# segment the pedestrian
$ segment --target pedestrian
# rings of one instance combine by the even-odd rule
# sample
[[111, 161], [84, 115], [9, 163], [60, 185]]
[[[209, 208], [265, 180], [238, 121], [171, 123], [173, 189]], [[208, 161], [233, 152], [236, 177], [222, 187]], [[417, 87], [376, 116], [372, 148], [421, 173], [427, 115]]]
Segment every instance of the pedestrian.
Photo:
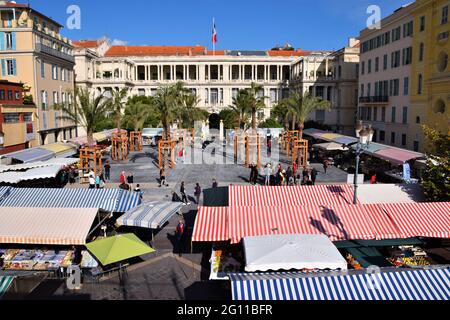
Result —
[[124, 190], [129, 191], [130, 189], [129, 185], [125, 182], [122, 182], [119, 186], [120, 189]]
[[293, 167], [289, 166], [286, 172], [286, 178], [289, 185], [291, 182], [292, 179], [293, 181], [293, 173], [292, 168]]
[[125, 171], [122, 171], [119, 178], [120, 183], [126, 183], [126, 175]]
[[253, 163], [249, 165], [250, 172], [249, 183], [252, 183], [253, 179], [254, 172], [253, 168], [254, 164]]
[[166, 182], [165, 170], [163, 166], [160, 170], [160, 182], [159, 187], [164, 186], [162, 185], [168, 186], [168, 184]]
[[133, 187], [134, 179], [134, 176], [132, 172], [128, 174], [127, 178], [127, 182], [132, 190]]
[[265, 184], [266, 186], [270, 186], [270, 179], [272, 174], [272, 170], [270, 162], [269, 164], [267, 164], [264, 170], [265, 178]]
[[196, 200], [197, 205], [201, 204], [200, 203], [200, 199], [201, 193], [202, 191], [200, 186], [197, 182], [195, 188], [194, 193]]
[[306, 182], [309, 178], [309, 176], [308, 171], [306, 166], [303, 167], [302, 176], [304, 181], [306, 177]]
[[139, 195], [140, 200], [144, 199], [143, 198], [143, 192], [141, 191], [140, 184], [137, 184], [135, 188], [134, 187], [134, 192], [137, 192]]
[[324, 171], [325, 175], [327, 173], [327, 169], [329, 165], [329, 163], [327, 159], [325, 161], [324, 159], [323, 166]]
[[178, 254], [181, 258], [183, 245], [184, 240], [184, 236], [186, 227], [184, 220], [180, 219], [178, 224], [175, 230], [175, 234], [177, 243], [176, 242]]
[[90, 171], [89, 176], [89, 188], [91, 189], [95, 189], [96, 185], [96, 180], [95, 175], [93, 171]]
[[98, 175], [95, 177], [95, 185], [96, 189], [100, 189], [100, 184], [101, 180], [100, 178], [100, 174], [96, 174]]
[[314, 167], [311, 171], [311, 180], [313, 185], [315, 185], [316, 180], [318, 172]]
[[267, 140], [267, 151], [269, 158], [271, 155], [272, 143], [272, 139], [270, 135]]
[[212, 183], [212, 188], [218, 188], [218, 183], [215, 178], [214, 180], [213, 178]]
[[257, 184], [257, 182], [259, 175], [258, 169], [257, 165], [253, 165], [252, 169], [253, 171], [253, 175], [252, 173], [253, 178], [252, 182], [254, 186], [255, 185]]
[[376, 178], [376, 174], [373, 174], [370, 181], [371, 184], [376, 184], [377, 183]]
[[189, 204], [185, 190], [185, 183], [186, 182], [182, 181], [180, 187], [180, 193], [182, 198], [181, 201], [182, 201], [184, 205], [188, 205]]
[[109, 163], [109, 160], [107, 160], [104, 166], [105, 178], [106, 180], [110, 180], [110, 171], [111, 167]]

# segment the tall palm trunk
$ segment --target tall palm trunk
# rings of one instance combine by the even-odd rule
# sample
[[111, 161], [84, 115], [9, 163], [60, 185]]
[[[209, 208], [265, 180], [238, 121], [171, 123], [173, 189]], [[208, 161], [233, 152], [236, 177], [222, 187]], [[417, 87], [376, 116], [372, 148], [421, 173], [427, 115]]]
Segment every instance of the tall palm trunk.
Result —
[[298, 127], [299, 125], [299, 139], [303, 139], [303, 132], [304, 126], [304, 122], [299, 122]]
[[255, 130], [256, 130], [257, 125], [256, 122], [256, 107], [252, 107], [252, 129]]
[[295, 130], [296, 119], [296, 115], [294, 114], [292, 114], [292, 130]]

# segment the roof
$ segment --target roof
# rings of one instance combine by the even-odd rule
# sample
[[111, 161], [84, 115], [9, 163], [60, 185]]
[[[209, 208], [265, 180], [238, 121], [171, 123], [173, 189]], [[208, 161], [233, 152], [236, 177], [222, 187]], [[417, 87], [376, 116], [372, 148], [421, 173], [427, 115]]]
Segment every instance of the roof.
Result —
[[94, 189], [76, 188], [72, 189], [46, 188], [24, 188], [0, 187], [0, 207], [50, 207], [79, 208], [95, 208], [110, 212], [125, 212], [139, 205], [141, 201], [138, 193], [117, 189]]
[[228, 208], [226, 207], [199, 207], [198, 212], [196, 216], [192, 237], [192, 241], [228, 241], [230, 237], [228, 227], [229, 229]]
[[307, 55], [312, 51], [303, 51], [300, 49], [296, 49], [298, 50], [271, 50], [267, 51], [268, 55], [271, 56], [303, 56]]
[[55, 24], [60, 27], [63, 27], [63, 25], [52, 19], [52, 18], [45, 15], [36, 10], [31, 8], [29, 4], [21, 4], [10, 1], [9, 1], [2, 5], [0, 3], [0, 7], [12, 8], [16, 8], [27, 9], [34, 13], [51, 21]]
[[131, 56], [168, 56], [191, 55], [201, 55], [205, 54], [206, 47], [202, 46], [112, 46], [105, 54], [106, 57]]
[[29, 163], [13, 165], [0, 165], [0, 173], [11, 171], [19, 171], [36, 168], [57, 165], [62, 166], [60, 167], [72, 165], [78, 162], [80, 160], [76, 158], [53, 158], [45, 161], [40, 161]]
[[290, 235], [277, 235], [250, 237], [246, 237], [243, 241], [246, 265], [245, 272], [251, 272], [277, 270], [327, 269], [335, 270], [339, 269], [343, 270], [347, 270], [347, 262], [339, 252], [332, 242], [324, 235], [288, 234]]
[[63, 167], [60, 165], [50, 165], [52, 166], [47, 166], [34, 168], [30, 169], [25, 172], [17, 171], [12, 171], [8, 172], [0, 173], [0, 183], [12, 184], [16, 184], [25, 181], [45, 179], [55, 178], [62, 169]]
[[45, 149], [37, 148], [30, 148], [32, 149], [27, 149], [3, 155], [2, 157], [5, 158], [11, 158], [15, 159], [24, 163], [49, 160], [55, 156], [54, 152]]
[[31, 207], [25, 208], [21, 207], [19, 208], [0, 208], [0, 243], [17, 244], [67, 245], [82, 245], [86, 243], [86, 239], [94, 220], [97, 215], [98, 209], [92, 208], [35, 208]]
[[360, 272], [323, 274], [313, 275], [307, 275], [299, 273], [229, 274], [233, 300], [446, 300], [450, 300], [450, 269], [446, 267], [431, 269], [382, 270], [376, 273]]
[[97, 48], [102, 42], [102, 40], [80, 40], [76, 41], [73, 41], [72, 43], [75, 47], [90, 48]]

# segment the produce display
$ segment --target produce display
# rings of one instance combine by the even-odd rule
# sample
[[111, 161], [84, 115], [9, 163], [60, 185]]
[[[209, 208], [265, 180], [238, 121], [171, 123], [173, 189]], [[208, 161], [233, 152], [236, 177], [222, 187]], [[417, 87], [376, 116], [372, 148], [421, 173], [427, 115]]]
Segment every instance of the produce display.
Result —
[[400, 249], [393, 252], [391, 257], [387, 259], [391, 264], [397, 267], [415, 267], [431, 265], [430, 259], [427, 256], [426, 252], [422, 249], [418, 247], [410, 246], [401, 246], [397, 248]]
[[350, 268], [355, 269], [362, 269], [362, 267], [358, 261], [350, 254], [347, 254], [346, 258], [347, 262], [350, 267]]
[[4, 260], [3, 269], [8, 270], [53, 270], [61, 267], [65, 268], [72, 264], [73, 251], [38, 250], [27, 250], [12, 249], [4, 251], [1, 257]]
[[241, 268], [241, 263], [234, 258], [231, 253], [227, 253], [222, 250], [214, 250], [213, 248], [212, 255], [210, 261], [211, 265], [211, 269], [210, 280], [228, 280], [227, 273], [239, 272]]

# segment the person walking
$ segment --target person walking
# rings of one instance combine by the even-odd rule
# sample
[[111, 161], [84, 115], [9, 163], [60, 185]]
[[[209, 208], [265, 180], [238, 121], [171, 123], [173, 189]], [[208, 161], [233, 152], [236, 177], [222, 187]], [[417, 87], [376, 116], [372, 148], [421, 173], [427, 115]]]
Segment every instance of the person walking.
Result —
[[250, 172], [249, 183], [252, 183], [253, 179], [254, 171], [253, 169], [254, 165], [252, 162], [249, 166]]
[[200, 199], [201, 193], [202, 191], [200, 186], [197, 182], [195, 188], [194, 193], [196, 200], [197, 205], [201, 204], [200, 203]]
[[188, 205], [189, 204], [185, 190], [185, 183], [186, 182], [182, 181], [180, 187], [180, 193], [182, 198], [181, 201], [182, 201], [184, 205]]
[[267, 153], [270, 158], [271, 155], [272, 143], [272, 139], [270, 135], [267, 140]]
[[128, 174], [127, 178], [127, 182], [132, 190], [133, 187], [134, 179], [134, 176], [132, 172]]
[[302, 175], [303, 181], [305, 181], [309, 180], [309, 174], [306, 166], [303, 167]]
[[121, 184], [124, 183], [126, 183], [126, 175], [125, 171], [122, 171], [120, 175], [119, 180]]
[[100, 174], [96, 174], [98, 175], [95, 177], [95, 187], [96, 189], [100, 189], [100, 184], [101, 180], [100, 178]]
[[323, 165], [324, 173], [327, 174], [327, 169], [329, 165], [329, 163], [327, 159], [325, 161], [324, 159]]
[[376, 178], [376, 174], [374, 174], [371, 176], [370, 183], [372, 184], [376, 184], [377, 183]]
[[109, 160], [107, 160], [104, 166], [105, 178], [106, 180], [110, 180], [110, 171], [111, 167], [109, 163]]
[[286, 172], [286, 176], [287, 184], [289, 185], [293, 185], [293, 173], [292, 168], [293, 167], [289, 166]]
[[252, 177], [253, 176], [252, 184], [255, 185], [257, 184], [257, 182], [259, 175], [258, 169], [257, 165], [253, 165], [252, 169], [253, 171]]
[[89, 188], [91, 189], [95, 189], [96, 187], [96, 179], [94, 175], [94, 173], [92, 170], [89, 174]]
[[184, 242], [184, 238], [186, 226], [184, 220], [180, 219], [178, 224], [175, 230], [176, 242], [176, 246], [177, 246], [176, 250], [178, 251], [180, 258], [182, 255], [182, 251]]
[[160, 182], [159, 187], [162, 187], [163, 185], [168, 186], [168, 184], [166, 182], [165, 170], [163, 166], [160, 171]]
[[272, 170], [270, 162], [269, 164], [267, 164], [264, 170], [265, 178], [265, 184], [266, 186], [270, 186], [270, 179], [272, 174]]
[[212, 188], [218, 188], [218, 183], [216, 179], [213, 179], [212, 182]]
[[318, 172], [314, 167], [311, 171], [311, 177], [312, 185], [315, 185], [316, 180]]
[[137, 184], [135, 188], [134, 187], [134, 192], [137, 192], [139, 195], [140, 200], [144, 199], [143, 198], [143, 192], [141, 191], [140, 184]]

